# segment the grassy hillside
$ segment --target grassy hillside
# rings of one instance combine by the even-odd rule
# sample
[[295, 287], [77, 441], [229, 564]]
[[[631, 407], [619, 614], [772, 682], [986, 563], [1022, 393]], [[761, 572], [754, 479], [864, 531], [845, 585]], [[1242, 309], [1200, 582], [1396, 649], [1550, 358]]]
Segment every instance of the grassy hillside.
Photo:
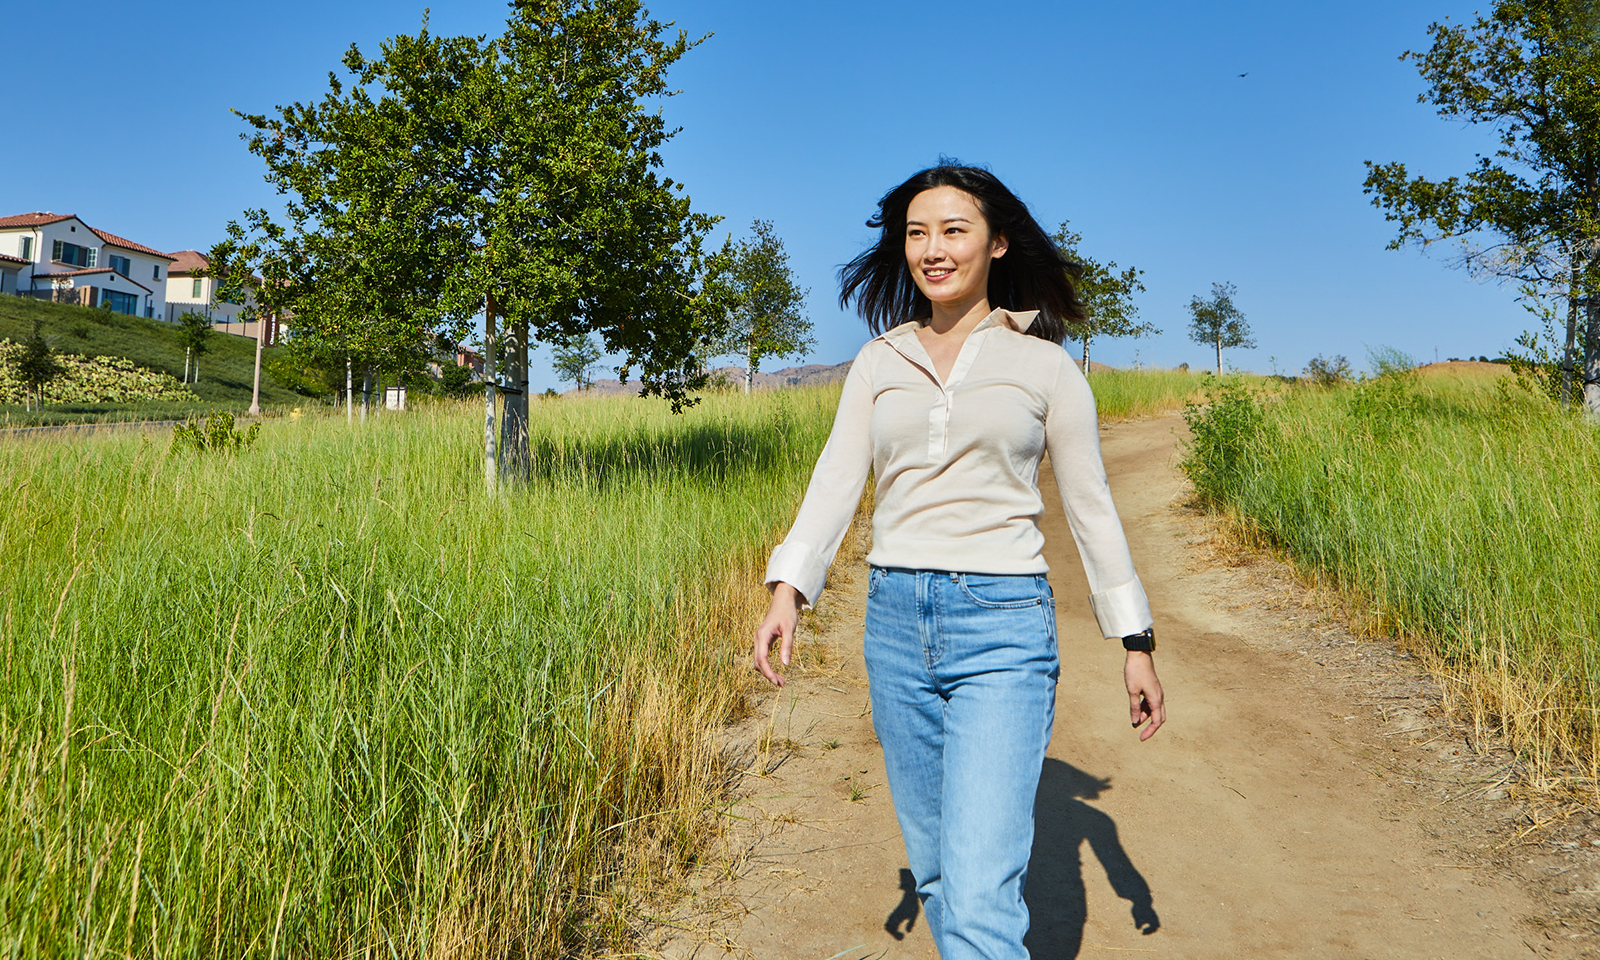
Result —
[[[178, 341], [178, 325], [73, 305], [57, 304], [20, 297], [0, 296], [0, 337], [20, 342], [31, 334], [33, 322], [39, 320], [42, 335], [56, 352], [86, 355], [124, 357], [140, 366], [182, 378], [185, 350]], [[138, 405], [130, 408], [101, 404], [51, 406], [38, 415], [25, 415], [20, 407], [0, 407], [0, 419], [21, 423], [65, 422], [98, 419], [166, 418], [219, 409], [243, 411], [251, 400], [255, 340], [216, 332], [200, 362], [200, 382], [190, 386], [197, 397], [193, 403]], [[304, 404], [306, 400], [283, 387], [263, 370], [261, 400], [263, 406]]]

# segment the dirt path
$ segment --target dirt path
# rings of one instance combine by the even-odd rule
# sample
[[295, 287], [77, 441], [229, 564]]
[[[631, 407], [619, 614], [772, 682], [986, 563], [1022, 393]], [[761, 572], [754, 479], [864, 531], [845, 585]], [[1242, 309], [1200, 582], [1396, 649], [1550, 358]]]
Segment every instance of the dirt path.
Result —
[[[1570, 841], [1557, 855], [1507, 846], [1530, 816], [1496, 781], [1505, 759], [1476, 754], [1442, 719], [1436, 690], [1404, 657], [1381, 643], [1358, 643], [1273, 564], [1234, 565], [1218, 552], [1203, 520], [1181, 506], [1184, 485], [1175, 468], [1177, 417], [1113, 425], [1102, 431], [1107, 469], [1160, 630], [1159, 669], [1169, 697], [1169, 724], [1152, 742], [1140, 744], [1127, 725], [1118, 646], [1100, 640], [1085, 601], [1087, 586], [1058, 505], [1045, 521], [1064, 663], [1056, 724], [1039, 794], [1037, 838], [1028, 883], [1034, 958], [1489, 958], [1590, 956], [1584, 918], [1594, 914], [1600, 853]], [[914, 900], [868, 709], [860, 647], [863, 577], [844, 572], [805, 641], [809, 656], [789, 686], [741, 733], [755, 753], [744, 799], [730, 811], [729, 851], [664, 929], [660, 954], [673, 958], [736, 956], [806, 960], [937, 957]], [[1528, 883], [1560, 868], [1561, 890]]]

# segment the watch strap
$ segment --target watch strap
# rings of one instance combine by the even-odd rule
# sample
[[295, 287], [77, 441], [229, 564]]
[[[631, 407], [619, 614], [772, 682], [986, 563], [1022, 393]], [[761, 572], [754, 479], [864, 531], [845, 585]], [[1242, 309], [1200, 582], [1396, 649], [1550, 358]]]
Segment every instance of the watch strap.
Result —
[[1126, 651], [1154, 652], [1156, 646], [1153, 626], [1141, 632], [1122, 637], [1122, 643]]

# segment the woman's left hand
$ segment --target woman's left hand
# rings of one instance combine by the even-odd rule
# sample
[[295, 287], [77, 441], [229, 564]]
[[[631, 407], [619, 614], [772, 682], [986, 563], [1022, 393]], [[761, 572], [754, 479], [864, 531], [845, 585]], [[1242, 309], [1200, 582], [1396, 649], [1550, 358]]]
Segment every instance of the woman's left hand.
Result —
[[1135, 729], [1148, 722], [1139, 735], [1141, 741], [1148, 741], [1165, 722], [1165, 712], [1163, 691], [1155, 670], [1152, 653], [1140, 651], [1127, 651], [1125, 663], [1125, 683], [1129, 695], [1131, 723]]

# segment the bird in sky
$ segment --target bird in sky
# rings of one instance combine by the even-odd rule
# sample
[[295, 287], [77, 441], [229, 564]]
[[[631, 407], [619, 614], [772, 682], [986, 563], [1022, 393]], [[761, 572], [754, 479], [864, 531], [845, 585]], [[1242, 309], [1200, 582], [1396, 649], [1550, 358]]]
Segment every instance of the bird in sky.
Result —
[[1248, 76], [1248, 72], [1246, 72], [1238, 74], [1238, 77], [1241, 78]]

